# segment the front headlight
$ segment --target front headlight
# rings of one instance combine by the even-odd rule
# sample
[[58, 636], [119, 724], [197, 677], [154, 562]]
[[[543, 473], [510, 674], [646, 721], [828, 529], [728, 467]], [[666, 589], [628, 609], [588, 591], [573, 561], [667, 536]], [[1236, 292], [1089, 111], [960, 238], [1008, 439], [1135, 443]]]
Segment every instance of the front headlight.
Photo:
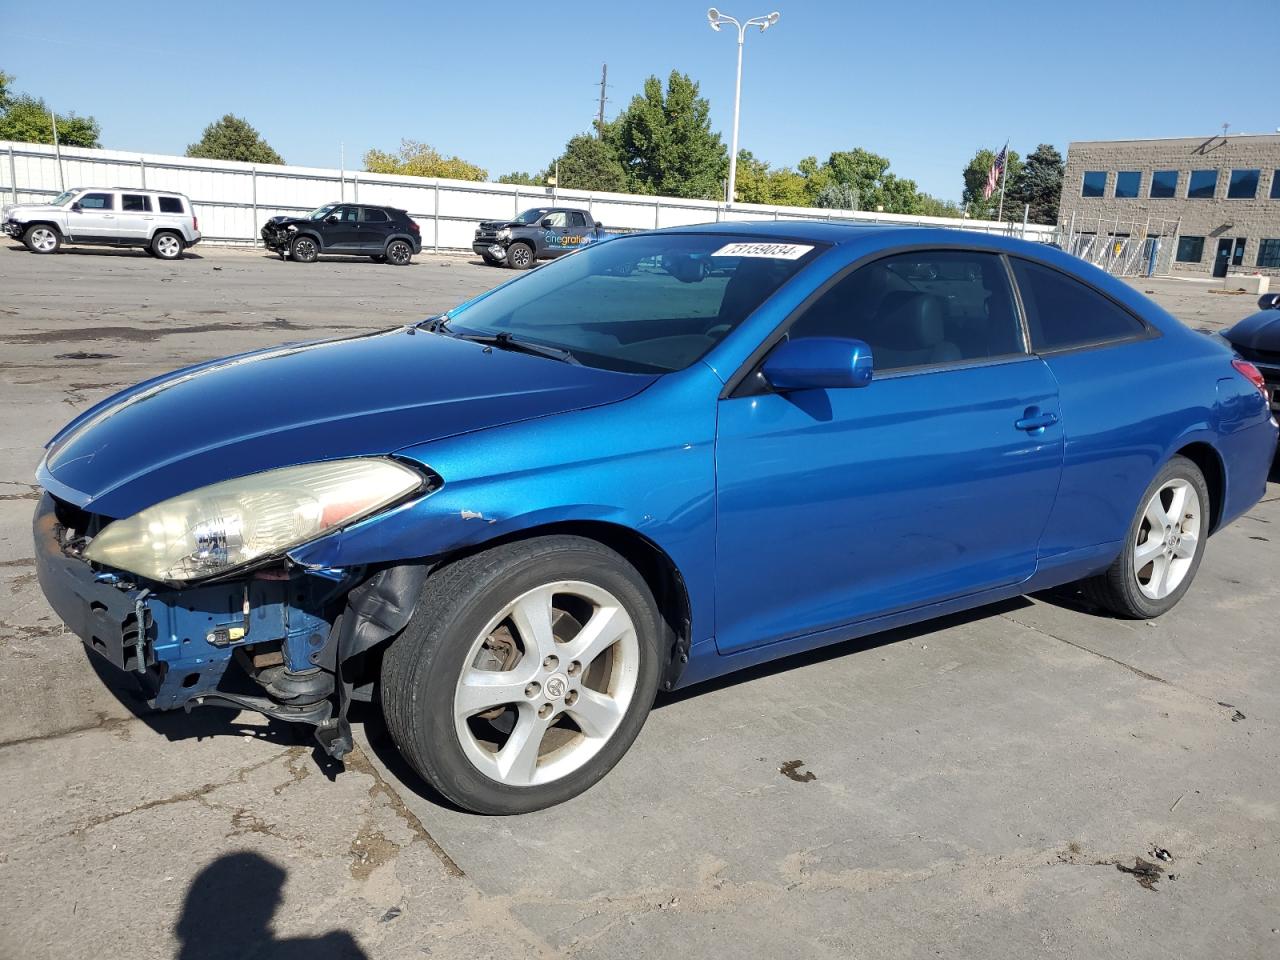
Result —
[[263, 558], [270, 557], [376, 512], [425, 485], [422, 474], [389, 459], [339, 460], [278, 469], [214, 484], [151, 506], [132, 516], [108, 524], [93, 540], [83, 556], [91, 561], [162, 581], [186, 581], [218, 574]]
[[512, 235], [510, 228], [502, 228], [497, 234], [497, 239], [502, 240], [510, 239]]

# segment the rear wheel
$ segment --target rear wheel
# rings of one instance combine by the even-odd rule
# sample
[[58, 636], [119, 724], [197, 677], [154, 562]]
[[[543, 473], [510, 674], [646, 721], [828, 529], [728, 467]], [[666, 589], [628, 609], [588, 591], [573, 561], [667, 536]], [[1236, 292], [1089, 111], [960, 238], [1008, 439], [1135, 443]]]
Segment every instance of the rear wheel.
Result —
[[170, 231], [161, 231], [155, 235], [150, 246], [151, 253], [158, 258], [164, 260], [175, 260], [181, 257], [183, 250], [183, 242], [180, 236]]
[[318, 257], [319, 249], [317, 241], [309, 236], [300, 236], [293, 240], [290, 250], [291, 256], [296, 262], [307, 263], [315, 262]]
[[385, 652], [382, 669], [382, 701], [389, 731], [410, 764], [445, 797], [466, 809], [489, 814], [517, 814], [556, 804], [585, 791], [607, 773], [634, 741], [650, 710], [659, 682], [659, 614], [645, 581], [619, 555], [593, 540], [557, 535], [506, 545], [457, 561], [429, 577], [410, 623]]
[[386, 257], [387, 261], [394, 265], [401, 266], [408, 265], [411, 261], [413, 253], [412, 247], [407, 241], [401, 240], [393, 240], [387, 247]]
[[534, 265], [535, 261], [534, 250], [529, 244], [522, 242], [511, 243], [507, 250], [506, 261], [508, 266], [513, 269], [520, 270], [528, 269]]
[[1124, 550], [1104, 574], [1084, 582], [1083, 589], [1090, 600], [1124, 618], [1150, 619], [1161, 615], [1176, 605], [1191, 585], [1200, 564], [1209, 530], [1211, 504], [1207, 485], [1201, 470], [1189, 459], [1176, 455], [1158, 474], [1144, 494], [1137, 514], [1129, 527]]
[[26, 230], [22, 240], [29, 251], [39, 254], [49, 254], [57, 252], [61, 244], [61, 235], [54, 227], [42, 224], [36, 224]]

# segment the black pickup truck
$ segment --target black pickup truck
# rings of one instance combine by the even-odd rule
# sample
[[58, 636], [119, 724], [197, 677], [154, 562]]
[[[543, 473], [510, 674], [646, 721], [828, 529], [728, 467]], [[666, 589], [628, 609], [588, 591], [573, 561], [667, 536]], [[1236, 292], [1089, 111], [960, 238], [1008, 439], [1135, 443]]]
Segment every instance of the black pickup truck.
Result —
[[514, 269], [529, 269], [539, 260], [555, 258], [605, 238], [606, 234], [603, 225], [595, 221], [586, 210], [563, 207], [537, 207], [526, 210], [511, 220], [481, 222], [475, 233], [472, 250], [491, 266], [506, 265]]

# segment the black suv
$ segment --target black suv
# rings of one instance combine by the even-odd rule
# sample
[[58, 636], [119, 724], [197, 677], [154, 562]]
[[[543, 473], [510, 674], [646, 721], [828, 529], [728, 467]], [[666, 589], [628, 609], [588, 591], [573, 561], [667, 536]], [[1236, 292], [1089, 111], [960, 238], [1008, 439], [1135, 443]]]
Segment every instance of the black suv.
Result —
[[301, 217], [278, 216], [269, 219], [260, 233], [267, 248], [278, 252], [282, 259], [289, 257], [303, 263], [314, 262], [320, 254], [367, 255], [376, 262], [389, 262], [396, 265], [408, 265], [414, 254], [422, 252], [420, 227], [400, 208], [337, 202], [327, 204]]

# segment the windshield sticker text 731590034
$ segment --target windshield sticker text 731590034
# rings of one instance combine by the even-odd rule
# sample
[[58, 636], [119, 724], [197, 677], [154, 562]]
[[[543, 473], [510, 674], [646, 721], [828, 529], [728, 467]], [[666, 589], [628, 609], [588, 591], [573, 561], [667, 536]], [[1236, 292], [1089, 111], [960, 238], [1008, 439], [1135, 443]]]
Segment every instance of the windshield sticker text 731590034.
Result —
[[761, 242], [736, 242], [727, 244], [710, 254], [711, 257], [739, 257], [796, 260], [813, 249], [813, 245]]

